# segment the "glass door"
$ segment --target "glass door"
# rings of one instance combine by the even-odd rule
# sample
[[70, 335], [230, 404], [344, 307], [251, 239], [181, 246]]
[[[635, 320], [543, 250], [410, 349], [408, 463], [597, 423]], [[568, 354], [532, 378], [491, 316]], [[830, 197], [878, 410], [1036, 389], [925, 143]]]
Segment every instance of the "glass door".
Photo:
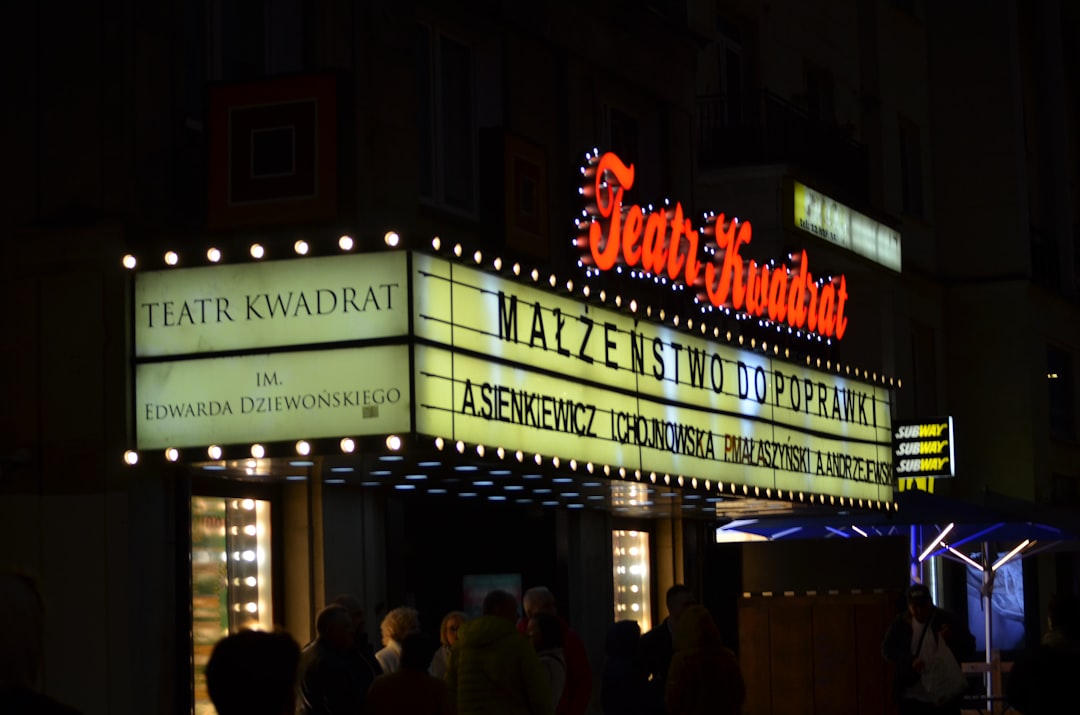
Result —
[[211, 715], [215, 713], [206, 690], [205, 668], [214, 644], [224, 636], [242, 629], [273, 629], [270, 501], [257, 499], [205, 496], [193, 496], [191, 505], [192, 633], [195, 714]]

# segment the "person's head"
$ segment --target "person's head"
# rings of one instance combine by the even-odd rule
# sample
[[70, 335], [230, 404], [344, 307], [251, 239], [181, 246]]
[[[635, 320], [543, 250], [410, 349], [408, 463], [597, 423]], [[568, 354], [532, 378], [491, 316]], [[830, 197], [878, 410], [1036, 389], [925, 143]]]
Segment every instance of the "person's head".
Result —
[[526, 591], [523, 598], [523, 606], [526, 617], [531, 617], [537, 613], [542, 612], [557, 613], [557, 606], [555, 596], [547, 587], [541, 586], [537, 586]]
[[526, 631], [532, 642], [534, 647], [537, 651], [553, 648], [561, 648], [563, 644], [563, 633], [561, 623], [555, 614], [545, 611], [539, 611], [529, 618]]
[[6, 572], [0, 575], [0, 635], [0, 681], [11, 686], [37, 690], [38, 671], [43, 657], [43, 639], [42, 632], [44, 611], [43, 600], [34, 579], [20, 573]]
[[460, 611], [451, 611], [445, 615], [440, 625], [440, 644], [452, 647], [456, 644], [459, 627], [466, 621], [466, 615]]
[[665, 600], [671, 625], [675, 627], [686, 608], [696, 602], [692, 592], [685, 584], [675, 584], [667, 590]]
[[924, 624], [928, 622], [933, 612], [934, 606], [932, 598], [929, 590], [925, 585], [916, 583], [908, 587], [906, 594], [907, 605], [910, 615], [918, 622]]
[[349, 650], [353, 644], [353, 623], [348, 609], [341, 605], [335, 604], [329, 604], [319, 612], [316, 619], [316, 628], [319, 642], [336, 650]]
[[420, 631], [419, 613], [416, 609], [404, 606], [393, 609], [385, 615], [381, 623], [381, 633], [383, 645], [388, 645], [393, 640], [402, 643], [407, 636]]
[[1048, 624], [1051, 630], [1056, 631], [1073, 638], [1080, 638], [1080, 598], [1070, 594], [1056, 594], [1051, 598], [1048, 608]]
[[366, 637], [366, 621], [364, 608], [359, 598], [351, 594], [340, 594], [333, 599], [331, 603], [345, 607], [348, 611], [353, 625], [354, 637], [362, 638]]
[[511, 621], [516, 621], [518, 615], [517, 600], [514, 595], [507, 591], [499, 589], [495, 589], [487, 593], [483, 601], [482, 608], [482, 614], [486, 616], [495, 616], [505, 618]]
[[620, 620], [610, 625], [607, 632], [605, 642], [605, 653], [610, 657], [632, 657], [638, 650], [641, 631], [639, 624], [632, 620]]
[[296, 683], [300, 652], [297, 642], [287, 633], [244, 630], [221, 639], [214, 647], [205, 670], [208, 693], [219, 715], [290, 715], [295, 711]]
[[412, 671], [427, 672], [431, 659], [432, 654], [428, 639], [422, 634], [417, 632], [407, 635], [401, 643], [401, 667]]
[[675, 651], [692, 649], [701, 647], [722, 645], [721, 635], [710, 613], [704, 606], [697, 604], [690, 604], [681, 612], [678, 624], [673, 634], [672, 646]]

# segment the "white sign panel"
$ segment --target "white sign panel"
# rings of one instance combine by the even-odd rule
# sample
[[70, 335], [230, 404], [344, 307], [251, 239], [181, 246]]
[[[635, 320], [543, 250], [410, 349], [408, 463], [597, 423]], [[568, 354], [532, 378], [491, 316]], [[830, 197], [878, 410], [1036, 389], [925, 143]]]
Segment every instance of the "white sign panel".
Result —
[[139, 449], [199, 446], [393, 433], [410, 431], [410, 396], [408, 347], [402, 345], [292, 352], [147, 363], [136, 366], [136, 412], [137, 445]]
[[563, 377], [502, 364], [433, 347], [416, 346], [416, 407], [418, 432], [525, 452], [529, 459], [535, 453], [602, 465], [677, 477], [681, 475], [760, 487], [877, 500], [892, 499], [891, 445], [824, 437], [747, 417], [657, 401], [625, 391], [578, 383]]
[[[420, 255], [414, 259], [414, 330], [417, 336], [448, 347], [454, 353], [417, 348], [417, 424], [422, 432], [541, 453], [760, 486], [877, 499], [891, 498], [891, 405], [885, 388], [781, 361], [765, 354], [732, 347], [460, 265]], [[581, 428], [587, 412], [592, 430]]]
[[135, 354], [140, 358], [245, 350], [403, 336], [407, 331], [407, 254], [401, 251], [234, 264], [136, 273], [134, 294]]

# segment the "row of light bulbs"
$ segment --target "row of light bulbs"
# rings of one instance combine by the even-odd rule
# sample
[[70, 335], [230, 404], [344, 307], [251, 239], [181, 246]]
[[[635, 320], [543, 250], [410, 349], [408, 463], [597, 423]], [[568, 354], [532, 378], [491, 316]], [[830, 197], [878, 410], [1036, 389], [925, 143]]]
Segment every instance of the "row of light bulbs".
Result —
[[[248, 252], [251, 258], [259, 261], [267, 256], [267, 249], [263, 244], [256, 242], [249, 245]], [[350, 235], [341, 235], [338, 240], [338, 248], [344, 253], [351, 252], [355, 247], [355, 241]], [[383, 239], [386, 246], [390, 248], [395, 248], [401, 245], [401, 236], [395, 231], [387, 231]], [[293, 249], [296, 256], [305, 256], [309, 254], [311, 247], [307, 240], [299, 239], [294, 242]], [[173, 267], [180, 264], [180, 254], [173, 250], [168, 250], [163, 255], [163, 260], [166, 266]], [[220, 248], [212, 247], [207, 250], [205, 255], [208, 262], [216, 264], [220, 262], [224, 256]], [[138, 266], [138, 258], [133, 254], [124, 254], [122, 264], [126, 269], [133, 270]]]
[[[349, 454], [354, 453], [356, 449], [356, 440], [351, 437], [345, 437], [339, 440], [339, 447], [342, 453]], [[395, 452], [400, 450], [403, 443], [401, 437], [397, 435], [388, 435], [385, 440], [385, 444], [388, 450]], [[296, 454], [300, 456], [307, 456], [311, 454], [312, 447], [310, 442], [306, 440], [298, 440], [294, 446]], [[220, 460], [224, 454], [222, 446], [214, 444], [206, 447], [206, 454], [211, 460], [216, 461]], [[124, 452], [123, 459], [127, 465], [134, 466], [138, 464], [141, 454], [136, 450], [128, 450]], [[266, 447], [259, 443], [253, 443], [250, 448], [250, 456], [255, 459], [263, 459], [266, 455]], [[171, 462], [178, 462], [182, 454], [178, 448], [171, 447], [165, 449], [163, 453], [166, 461]]]
[[[539, 453], [528, 455], [522, 450], [508, 451], [501, 446], [494, 448], [493, 453], [501, 460], [512, 458], [522, 465], [529, 460], [539, 468], [547, 462], [558, 471], [565, 464], [572, 473], [582, 469], [590, 475], [601, 472], [605, 477], [640, 482], [644, 479], [653, 484], [661, 482], [666, 486], [687, 487], [709, 493], [713, 491], [714, 481], [707, 479], [687, 478], [680, 474], [673, 477], [668, 473], [661, 475], [651, 470], [646, 476], [640, 468], [629, 471], [624, 467], [615, 468], [607, 464], [597, 466], [592, 461], [580, 462], [575, 458], [564, 459], [554, 455], [547, 459]], [[717, 493], [748, 497], [784, 500], [803, 503], [844, 507], [897, 511], [898, 506], [895, 502], [809, 493], [752, 486], [730, 482], [725, 490], [725, 482], [717, 480], [715, 484]], [[478, 458], [485, 458], [490, 451], [484, 444], [474, 444], [470, 450], [464, 441], [456, 440], [451, 447], [459, 454], [465, 455], [466, 451], [473, 451]], [[401, 449], [402, 441], [399, 435], [389, 435], [384, 442], [388, 450], [395, 452]], [[346, 436], [338, 442], [342, 452], [347, 454], [355, 452], [356, 441]], [[311, 451], [310, 442], [300, 439], [295, 445], [296, 454], [307, 457]], [[209, 445], [206, 456], [215, 461], [220, 460], [223, 453], [220, 445]], [[139, 454], [135, 449], [124, 452], [124, 463], [133, 466], [139, 462]], [[177, 462], [181, 456], [178, 448], [168, 448], [164, 453], [167, 462]], [[256, 459], [262, 459], [266, 453], [264, 446], [256, 443], [251, 446], [251, 456]], [[437, 450], [444, 451], [450, 446], [444, 438], [436, 437], [433, 444]]]
[[[614, 468], [606, 464], [598, 466], [589, 460], [583, 464], [574, 458], [563, 459], [558, 456], [545, 457], [539, 453], [527, 454], [522, 450], [510, 452], [501, 447], [496, 447], [493, 452], [500, 460], [511, 458], [522, 464], [529, 461], [541, 468], [546, 462], [556, 469], [561, 469], [564, 463], [574, 473], [581, 468], [590, 475], [600, 471], [606, 478], [618, 478], [623, 480], [641, 482], [643, 478], [654, 485], [660, 481], [667, 486], [689, 487], [695, 490], [703, 490], [707, 493], [712, 492], [714, 481], [707, 479], [687, 478], [682, 475], [671, 476], [668, 472], [661, 476], [651, 470], [646, 477], [641, 469], [634, 469], [632, 473], [624, 467]], [[842, 496], [814, 494], [800, 491], [755, 487], [741, 484], [741, 495], [748, 497], [752, 495], [756, 498], [776, 499], [831, 506], [869, 508], [895, 512], [899, 506], [894, 502]], [[717, 480], [715, 484], [717, 494], [729, 493], [738, 496], [740, 492], [739, 485], [734, 482], [729, 483], [729, 490], [725, 490], [724, 482]], [[462, 456], [470, 449], [463, 440], [456, 440], [451, 447]], [[483, 444], [476, 444], [471, 448], [479, 458], [484, 458], [490, 450]], [[450, 446], [444, 438], [436, 437], [433, 444], [437, 450], [444, 451]]]

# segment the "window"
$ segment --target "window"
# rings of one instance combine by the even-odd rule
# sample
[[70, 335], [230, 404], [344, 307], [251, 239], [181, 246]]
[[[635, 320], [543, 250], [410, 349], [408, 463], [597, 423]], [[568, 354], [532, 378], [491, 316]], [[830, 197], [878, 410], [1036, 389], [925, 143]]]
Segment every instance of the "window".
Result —
[[835, 124], [834, 83], [830, 72], [826, 69], [808, 62], [804, 69], [806, 89], [807, 113], [810, 118], [829, 124]]
[[417, 128], [418, 174], [422, 198], [435, 206], [469, 216], [475, 216], [477, 189], [474, 55], [470, 47], [430, 27], [420, 25], [418, 29], [417, 54]]
[[1051, 478], [1051, 492], [1050, 503], [1056, 506], [1067, 507], [1076, 507], [1080, 502], [1078, 499], [1077, 479], [1067, 475], [1061, 474], [1054, 474]]
[[924, 216], [923, 189], [921, 158], [921, 143], [919, 127], [909, 120], [899, 116], [898, 123], [898, 129], [901, 183], [901, 205], [904, 212], [912, 216], [920, 218]]
[[739, 29], [718, 16], [716, 20], [716, 33], [714, 42], [716, 77], [716, 89], [720, 95], [721, 102], [719, 118], [722, 126], [738, 126], [742, 124], [744, 107], [743, 52]]
[[1056, 437], [1070, 440], [1074, 439], [1074, 417], [1072, 363], [1070, 354], [1053, 346], [1047, 346], [1047, 374], [1049, 425], [1051, 434]]
[[214, 80], [239, 81], [263, 78], [269, 75], [300, 71], [303, 66], [303, 4], [298, 0], [208, 0], [206, 4], [208, 36], [208, 77]]

